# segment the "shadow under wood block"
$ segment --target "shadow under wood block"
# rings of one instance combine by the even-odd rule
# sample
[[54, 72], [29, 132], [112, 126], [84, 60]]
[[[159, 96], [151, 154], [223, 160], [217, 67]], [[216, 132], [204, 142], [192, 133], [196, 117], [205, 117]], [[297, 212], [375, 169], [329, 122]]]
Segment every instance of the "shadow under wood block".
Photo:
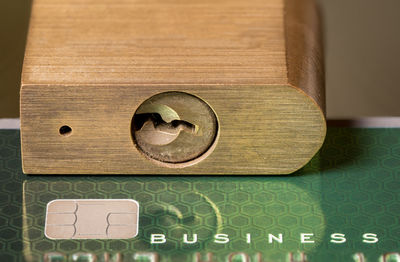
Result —
[[197, 1], [173, 2], [104, 0], [64, 1], [55, 3], [44, 0], [36, 0], [34, 4], [22, 78], [21, 95], [21, 125], [23, 168], [25, 173], [37, 174], [286, 174], [294, 172], [306, 164], [321, 147], [326, 134], [323, 70], [317, 11], [313, 1], [255, 0], [214, 1], [208, 0], [199, 5]]

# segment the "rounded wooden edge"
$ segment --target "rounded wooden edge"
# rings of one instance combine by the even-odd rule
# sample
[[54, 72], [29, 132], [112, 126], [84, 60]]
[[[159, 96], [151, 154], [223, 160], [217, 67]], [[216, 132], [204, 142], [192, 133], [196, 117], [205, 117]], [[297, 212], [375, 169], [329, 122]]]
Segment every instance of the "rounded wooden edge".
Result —
[[287, 171], [289, 172], [280, 174], [281, 175], [285, 175], [285, 174], [289, 175], [299, 170], [309, 163], [311, 160], [318, 152], [322, 147], [324, 143], [326, 137], [327, 129], [327, 122], [325, 113], [324, 109], [322, 109], [317, 101], [316, 101], [303, 90], [293, 85], [289, 84], [288, 87], [290, 87], [294, 89], [304, 96], [314, 105], [316, 109], [320, 114], [321, 118], [322, 130], [320, 138], [320, 142], [319, 142], [317, 147], [313, 150], [308, 159], [297, 167]]

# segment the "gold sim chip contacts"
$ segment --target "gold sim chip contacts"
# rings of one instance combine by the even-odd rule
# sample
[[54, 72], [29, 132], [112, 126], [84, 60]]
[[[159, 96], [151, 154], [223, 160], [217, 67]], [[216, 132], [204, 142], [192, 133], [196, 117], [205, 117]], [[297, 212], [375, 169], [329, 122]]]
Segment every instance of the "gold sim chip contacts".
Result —
[[138, 233], [139, 204], [135, 200], [127, 199], [107, 199], [109, 200], [94, 199], [86, 200], [63, 199], [61, 200], [53, 200], [47, 204], [45, 228], [45, 236], [51, 239], [126, 239], [135, 237]]

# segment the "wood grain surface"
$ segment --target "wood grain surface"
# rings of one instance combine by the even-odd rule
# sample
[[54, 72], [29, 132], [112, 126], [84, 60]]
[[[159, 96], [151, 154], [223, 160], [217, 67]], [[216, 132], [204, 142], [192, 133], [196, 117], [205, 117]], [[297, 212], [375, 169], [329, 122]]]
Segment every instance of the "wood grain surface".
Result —
[[[308, 0], [215, 0], [198, 1], [160, 0], [34, 0], [22, 77], [21, 96], [21, 131], [23, 166], [24, 172], [32, 174], [255, 174], [285, 174], [293, 172], [306, 164], [322, 145], [325, 135], [323, 72], [316, 17], [313, 2]], [[140, 104], [151, 96], [164, 91], [183, 91], [200, 97], [212, 107], [219, 119], [219, 136], [214, 150], [202, 161], [186, 168], [168, 168], [156, 165], [143, 156], [133, 145], [130, 130], [132, 116]], [[65, 124], [73, 128], [70, 136], [61, 136], [58, 129]]]

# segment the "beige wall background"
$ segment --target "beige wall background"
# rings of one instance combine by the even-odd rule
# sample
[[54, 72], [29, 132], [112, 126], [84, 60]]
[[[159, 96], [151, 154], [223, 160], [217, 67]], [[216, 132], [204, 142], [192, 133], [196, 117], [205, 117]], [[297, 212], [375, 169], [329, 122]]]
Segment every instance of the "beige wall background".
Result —
[[20, 77], [22, 65], [25, 43], [30, 10], [31, 0], [0, 0], [0, 118], [9, 117], [18, 117], [19, 113], [19, 91]]
[[327, 113], [329, 118], [347, 118], [365, 116], [400, 116], [400, 85], [398, 80], [400, 76], [400, 0], [319, 0], [324, 26], [326, 77], [327, 105]]
[[[326, 73], [327, 107], [327, 114], [329, 118], [351, 118], [365, 116], [400, 116], [400, 106], [398, 101], [400, 97], [400, 87], [398, 79], [400, 75], [400, 0], [317, 0], [321, 10], [324, 33]], [[18, 117], [19, 107], [19, 83], [29, 16], [31, 0], [1, 0], [0, 5], [0, 118], [8, 117]]]

